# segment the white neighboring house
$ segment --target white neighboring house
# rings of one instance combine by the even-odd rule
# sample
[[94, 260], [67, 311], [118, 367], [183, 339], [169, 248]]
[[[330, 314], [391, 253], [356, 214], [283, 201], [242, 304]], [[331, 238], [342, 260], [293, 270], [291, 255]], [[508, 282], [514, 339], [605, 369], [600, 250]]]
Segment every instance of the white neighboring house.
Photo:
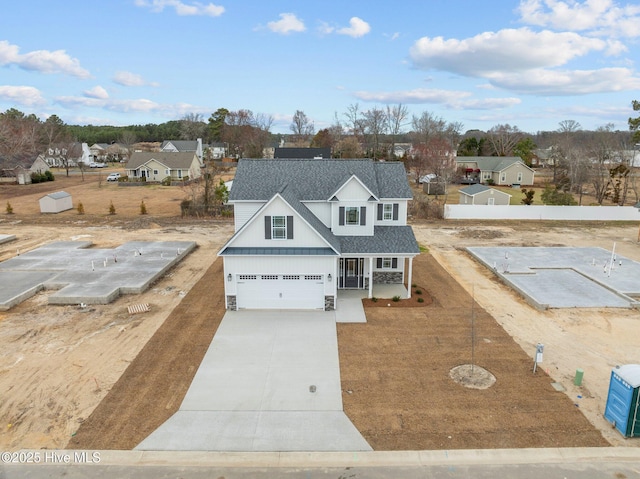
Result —
[[130, 181], [141, 181], [160, 182], [169, 176], [172, 181], [192, 180], [200, 178], [202, 173], [199, 159], [194, 152], [184, 152], [180, 153], [170, 152], [134, 152], [129, 159], [125, 168]]
[[224, 258], [225, 302], [227, 309], [308, 309], [331, 310], [336, 308], [338, 291], [342, 289], [362, 289], [371, 297], [374, 283], [411, 283], [413, 258], [420, 252], [411, 227], [406, 224], [408, 202], [412, 197], [403, 163], [396, 162], [374, 162], [370, 160], [292, 159], [261, 160], [241, 159], [238, 165], [228, 202], [234, 206], [235, 233], [218, 254]]

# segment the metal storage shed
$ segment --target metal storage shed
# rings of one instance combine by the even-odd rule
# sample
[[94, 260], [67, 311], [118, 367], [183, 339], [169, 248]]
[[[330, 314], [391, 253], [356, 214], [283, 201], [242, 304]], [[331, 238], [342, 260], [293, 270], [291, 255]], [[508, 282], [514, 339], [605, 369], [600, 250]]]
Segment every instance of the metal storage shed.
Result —
[[63, 191], [51, 193], [39, 199], [41, 213], [57, 213], [68, 210], [73, 208], [72, 198], [70, 194]]
[[608, 421], [626, 437], [640, 437], [640, 397], [639, 393], [640, 385], [640, 364], [628, 364], [612, 370], [608, 395], [604, 416]]

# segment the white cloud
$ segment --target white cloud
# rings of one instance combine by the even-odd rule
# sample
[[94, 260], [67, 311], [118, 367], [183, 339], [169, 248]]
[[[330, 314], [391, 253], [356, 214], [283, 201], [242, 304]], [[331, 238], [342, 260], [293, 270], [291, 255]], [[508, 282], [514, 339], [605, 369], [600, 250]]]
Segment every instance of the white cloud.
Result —
[[620, 5], [612, 0], [588, 0], [581, 2], [574, 0], [567, 1], [553, 0], [522, 0], [518, 8], [523, 23], [561, 30], [576, 31], [587, 31], [597, 34], [604, 34], [612, 36], [635, 37], [640, 35], [638, 27], [640, 20], [640, 5]]
[[90, 73], [85, 69], [80, 66], [79, 60], [71, 57], [63, 50], [50, 51], [46, 50], [38, 50], [22, 54], [19, 53], [19, 47], [6, 41], [0, 41], [0, 65], [15, 65], [24, 70], [35, 71], [43, 73], [61, 73], [66, 74], [83, 79], [90, 78]]
[[356, 38], [362, 37], [370, 32], [371, 28], [369, 24], [363, 20], [358, 17], [352, 17], [349, 22], [350, 26], [342, 28], [336, 30], [336, 33], [350, 36]]
[[217, 17], [221, 15], [225, 12], [225, 8], [212, 3], [204, 4], [197, 2], [193, 2], [188, 4], [178, 0], [135, 0], [135, 5], [141, 7], [149, 8], [154, 12], [161, 12], [166, 8], [173, 8], [178, 16], [206, 16]]
[[46, 103], [39, 90], [30, 86], [10, 86], [6, 85], [4, 86], [0, 86], [0, 99], [25, 106], [31, 106], [42, 105]]
[[535, 68], [560, 66], [578, 57], [583, 56], [593, 51], [611, 51], [614, 46], [622, 48], [618, 42], [609, 43], [600, 39], [585, 37], [572, 32], [556, 33], [550, 31], [534, 32], [527, 28], [506, 29], [495, 32], [485, 32], [464, 40], [422, 37], [412, 47], [409, 55], [416, 66], [425, 69], [444, 70], [467, 76], [484, 76], [494, 72], [509, 71], [524, 71]]
[[98, 86], [95, 87], [89, 90], [87, 90], [83, 92], [84, 96], [90, 98], [103, 99], [107, 99], [109, 96], [108, 92], [102, 87], [98, 85]]
[[119, 71], [115, 73], [112, 79], [114, 82], [123, 86], [158, 86], [158, 84], [154, 82], [149, 82], [143, 79], [141, 75], [126, 71]]
[[276, 21], [268, 22], [267, 27], [273, 32], [283, 34], [288, 34], [294, 32], [302, 32], [306, 30], [306, 28], [303, 21], [297, 18], [296, 14], [290, 13], [281, 13], [279, 16], [280, 20]]
[[462, 91], [418, 88], [413, 90], [392, 92], [368, 92], [360, 91], [355, 93], [354, 96], [361, 100], [369, 102], [377, 102], [385, 104], [397, 103], [408, 104], [441, 104], [449, 108], [454, 109], [491, 110], [511, 107], [521, 103], [521, 99], [512, 97], [508, 98], [496, 98], [476, 99], [470, 98], [472, 94], [466, 91]]
[[542, 95], [579, 95], [596, 93], [640, 90], [640, 77], [634, 75], [632, 70], [625, 68], [605, 68], [596, 70], [558, 70], [534, 69], [524, 72], [512, 72], [493, 73], [490, 78], [491, 83], [499, 87], [522, 93]]

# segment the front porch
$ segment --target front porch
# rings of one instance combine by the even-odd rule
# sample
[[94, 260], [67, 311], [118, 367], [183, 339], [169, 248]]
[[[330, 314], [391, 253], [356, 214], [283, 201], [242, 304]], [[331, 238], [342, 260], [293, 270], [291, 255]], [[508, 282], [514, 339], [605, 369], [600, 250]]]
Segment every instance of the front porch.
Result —
[[338, 296], [353, 291], [353, 297], [368, 298], [392, 298], [397, 295], [403, 300], [411, 297], [410, 289], [404, 287], [405, 283], [410, 285], [412, 280], [412, 269], [413, 257], [381, 257], [370, 256], [372, 257], [343, 257], [338, 259], [338, 286]]

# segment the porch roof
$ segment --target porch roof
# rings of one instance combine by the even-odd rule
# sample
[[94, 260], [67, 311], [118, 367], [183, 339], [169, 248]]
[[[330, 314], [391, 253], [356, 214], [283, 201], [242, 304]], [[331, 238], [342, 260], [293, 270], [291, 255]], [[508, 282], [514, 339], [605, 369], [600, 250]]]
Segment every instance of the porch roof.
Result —
[[416, 256], [420, 251], [411, 226], [374, 226], [374, 236], [338, 236], [341, 244], [341, 256], [362, 254], [407, 255]]
[[228, 255], [256, 255], [271, 256], [275, 255], [292, 256], [337, 256], [336, 252], [330, 248], [312, 247], [227, 247], [219, 253], [223, 256]]

